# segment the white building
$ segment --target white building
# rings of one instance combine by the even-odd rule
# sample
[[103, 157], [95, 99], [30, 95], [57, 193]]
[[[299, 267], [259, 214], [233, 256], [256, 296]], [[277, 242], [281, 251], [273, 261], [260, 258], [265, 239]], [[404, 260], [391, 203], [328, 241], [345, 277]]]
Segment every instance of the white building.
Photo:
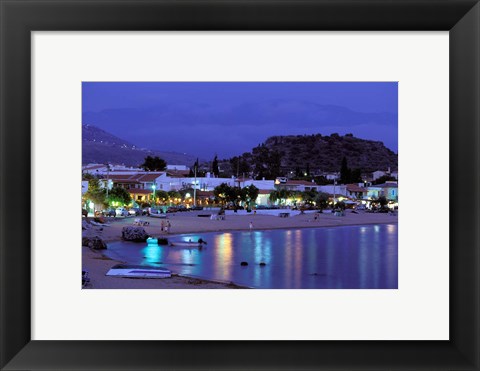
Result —
[[118, 172], [135, 173], [144, 170], [140, 168], [130, 167], [122, 165], [93, 164], [89, 164], [82, 167], [82, 173], [87, 173], [93, 175], [105, 175], [112, 172]]
[[313, 181], [297, 180], [288, 180], [284, 181], [283, 179], [279, 178], [277, 178], [275, 182], [275, 187], [280, 190], [281, 189], [304, 192], [305, 191], [309, 191], [313, 190], [318, 191], [320, 186], [318, 185]]
[[386, 171], [377, 170], [377, 171], [372, 172], [372, 180], [374, 180], [374, 181], [388, 174], [387, 173]]
[[328, 180], [336, 180], [340, 178], [340, 173], [323, 173], [322, 175]]
[[235, 185], [241, 188], [247, 187], [251, 185], [252, 185], [259, 189], [260, 190], [268, 190], [273, 191], [275, 188], [275, 181], [273, 180], [266, 180], [264, 179], [260, 180], [256, 180], [249, 178], [236, 178], [235, 181]]
[[331, 194], [347, 196], [347, 185], [337, 184], [335, 185], [324, 185], [318, 186], [320, 192]]
[[398, 179], [398, 171], [391, 171], [391, 170], [390, 166], [386, 171], [378, 170], [372, 173], [372, 180], [376, 180], [384, 176], [390, 176], [396, 178], [394, 179]]
[[167, 165], [166, 169], [169, 170], [187, 171], [190, 169], [187, 166], [183, 165]]

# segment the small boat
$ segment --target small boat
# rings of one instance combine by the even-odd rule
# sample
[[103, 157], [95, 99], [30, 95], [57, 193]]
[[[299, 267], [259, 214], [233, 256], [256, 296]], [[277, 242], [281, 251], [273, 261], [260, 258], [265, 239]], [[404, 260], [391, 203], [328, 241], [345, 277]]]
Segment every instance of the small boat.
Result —
[[167, 218], [167, 214], [165, 213], [152, 213], [151, 212], [150, 217], [157, 218]]
[[106, 274], [107, 276], [111, 276], [131, 278], [167, 278], [171, 277], [171, 271], [166, 269], [149, 266], [133, 265], [128, 265], [120, 264], [112, 267]]
[[202, 240], [198, 240], [200, 241], [176, 241], [170, 242], [170, 246], [187, 247], [200, 247], [207, 244], [206, 243], [206, 242]]

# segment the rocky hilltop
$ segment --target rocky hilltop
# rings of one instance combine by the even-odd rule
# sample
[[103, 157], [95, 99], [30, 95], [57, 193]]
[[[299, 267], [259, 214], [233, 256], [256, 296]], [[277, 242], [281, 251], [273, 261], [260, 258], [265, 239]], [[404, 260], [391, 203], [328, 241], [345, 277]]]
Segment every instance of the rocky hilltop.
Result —
[[317, 135], [291, 136], [277, 136], [268, 138], [264, 145], [271, 151], [279, 151], [282, 155], [282, 166], [287, 167], [294, 167], [300, 163], [309, 163], [311, 168], [318, 168], [324, 171], [339, 171], [342, 158], [346, 157], [349, 167], [361, 169], [364, 171], [373, 171], [390, 167], [395, 170], [398, 166], [398, 156], [381, 142], [361, 139], [349, 134], [342, 136], [335, 134], [328, 136]]
[[358, 169], [364, 172], [389, 169], [394, 170], [398, 168], [398, 156], [381, 142], [357, 138], [350, 134], [342, 135], [334, 134], [327, 136], [319, 134], [312, 135], [271, 136], [267, 140], [243, 155], [223, 161], [223, 166], [233, 173], [253, 173], [254, 177], [264, 176], [269, 179], [279, 175], [288, 176], [292, 172], [307, 171], [312, 174], [319, 174], [325, 172], [336, 172], [340, 171], [342, 159], [346, 158], [350, 169]]

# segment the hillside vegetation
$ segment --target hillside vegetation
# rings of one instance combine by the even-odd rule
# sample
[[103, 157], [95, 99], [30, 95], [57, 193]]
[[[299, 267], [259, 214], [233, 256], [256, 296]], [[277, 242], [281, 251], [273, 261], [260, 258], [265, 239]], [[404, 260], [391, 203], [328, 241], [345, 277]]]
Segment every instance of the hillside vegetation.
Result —
[[251, 174], [258, 178], [264, 177], [272, 179], [276, 176], [287, 176], [292, 173], [296, 174], [300, 173], [319, 174], [325, 172], [336, 172], [340, 171], [342, 159], [346, 158], [350, 169], [358, 169], [364, 172], [389, 169], [394, 170], [398, 168], [398, 156], [381, 142], [361, 139], [357, 138], [350, 134], [342, 136], [335, 134], [329, 136], [315, 135], [277, 136], [269, 137], [266, 141], [241, 156], [222, 161], [222, 169], [233, 174]]

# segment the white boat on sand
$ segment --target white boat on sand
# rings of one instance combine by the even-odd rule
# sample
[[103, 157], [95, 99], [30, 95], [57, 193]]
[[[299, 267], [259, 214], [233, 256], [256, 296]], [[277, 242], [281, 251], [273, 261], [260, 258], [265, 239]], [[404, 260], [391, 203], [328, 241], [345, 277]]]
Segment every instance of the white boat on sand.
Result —
[[133, 265], [128, 265], [120, 264], [112, 267], [106, 274], [107, 276], [111, 276], [131, 278], [167, 278], [171, 277], [171, 271], [166, 269], [149, 266]]

